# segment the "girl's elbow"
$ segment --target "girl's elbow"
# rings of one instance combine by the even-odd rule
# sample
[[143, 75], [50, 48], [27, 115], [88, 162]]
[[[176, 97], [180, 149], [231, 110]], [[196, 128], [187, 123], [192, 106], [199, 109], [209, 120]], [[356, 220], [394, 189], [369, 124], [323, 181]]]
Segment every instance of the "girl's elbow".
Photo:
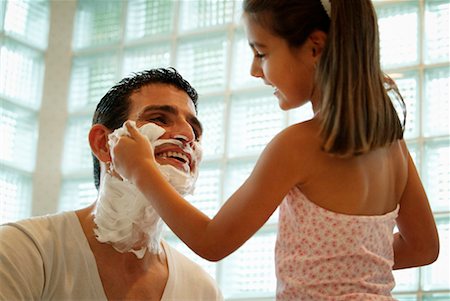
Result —
[[218, 246], [213, 245], [209, 245], [198, 252], [197, 254], [203, 258], [209, 261], [213, 262], [217, 262], [223, 259], [229, 255], [230, 253], [225, 251], [225, 249]]
[[420, 255], [418, 255], [422, 258], [422, 262], [421, 265], [427, 265], [431, 264], [437, 260], [439, 255], [440, 247], [439, 242], [439, 238], [436, 236], [435, 238], [425, 243], [417, 250]]
[[227, 256], [228, 255], [220, 252], [215, 252], [209, 251], [207, 252], [203, 252], [198, 254], [198, 255], [207, 260], [213, 262], [217, 262], [221, 260]]
[[438, 259], [439, 255], [440, 249], [439, 239], [437, 237], [434, 242], [429, 244], [427, 252], [427, 256], [428, 262], [425, 264], [430, 264], [434, 262]]
[[211, 262], [217, 262], [221, 260], [227, 256], [214, 255], [210, 255], [212, 256], [205, 257], [205, 259]]

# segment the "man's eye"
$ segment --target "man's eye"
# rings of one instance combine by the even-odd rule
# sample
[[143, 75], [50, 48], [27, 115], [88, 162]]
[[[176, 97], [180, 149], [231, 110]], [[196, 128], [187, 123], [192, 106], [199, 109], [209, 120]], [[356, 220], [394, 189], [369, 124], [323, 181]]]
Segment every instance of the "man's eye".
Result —
[[167, 119], [166, 118], [162, 116], [157, 116], [159, 117], [152, 117], [148, 119], [149, 122], [160, 123], [165, 124], [167, 123]]
[[253, 55], [257, 58], [261, 58], [265, 57], [265, 55], [261, 53], [256, 53]]

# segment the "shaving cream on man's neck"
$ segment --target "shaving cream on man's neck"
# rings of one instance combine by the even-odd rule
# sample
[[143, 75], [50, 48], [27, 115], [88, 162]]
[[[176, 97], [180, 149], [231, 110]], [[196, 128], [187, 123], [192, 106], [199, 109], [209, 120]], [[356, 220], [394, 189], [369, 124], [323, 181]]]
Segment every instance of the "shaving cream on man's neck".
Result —
[[[147, 200], [134, 184], [105, 173], [100, 186], [95, 212], [94, 221], [97, 227], [94, 231], [99, 242], [111, 244], [119, 253], [132, 252], [139, 258], [143, 258], [147, 249], [156, 255], [162, 251], [160, 243], [163, 227], [162, 220]], [[161, 165], [157, 163], [158, 168], [173, 187], [182, 195], [192, 193], [198, 174], [198, 169], [182, 171], [170, 165]], [[151, 122], [138, 129], [143, 135], [147, 137], [153, 147], [168, 144], [175, 144], [189, 154], [192, 160], [198, 162], [201, 158], [201, 149], [199, 143], [192, 147], [183, 146], [183, 143], [176, 139], [159, 139], [166, 131], [162, 128]], [[112, 147], [120, 136], [129, 134], [125, 125], [110, 134], [108, 143]], [[136, 126], [133, 121], [131, 126]]]

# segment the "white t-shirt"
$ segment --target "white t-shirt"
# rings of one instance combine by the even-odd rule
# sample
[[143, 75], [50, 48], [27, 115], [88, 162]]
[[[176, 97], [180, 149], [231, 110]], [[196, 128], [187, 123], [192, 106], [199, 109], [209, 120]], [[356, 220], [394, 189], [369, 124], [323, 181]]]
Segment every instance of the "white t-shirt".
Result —
[[[75, 212], [66, 212], [58, 214], [32, 218], [0, 226], [0, 300], [103, 300], [107, 300], [97, 268], [96, 262]], [[163, 245], [167, 258], [169, 274], [165, 289], [161, 301], [204, 301], [222, 300], [221, 294], [213, 279], [199, 266], [188, 259], [163, 241]]]

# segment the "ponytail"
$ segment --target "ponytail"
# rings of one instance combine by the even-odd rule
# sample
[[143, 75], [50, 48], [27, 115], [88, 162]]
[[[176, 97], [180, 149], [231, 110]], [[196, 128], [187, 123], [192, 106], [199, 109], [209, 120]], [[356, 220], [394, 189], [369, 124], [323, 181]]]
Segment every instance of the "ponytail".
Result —
[[401, 101], [402, 108], [405, 115], [405, 105], [398, 90], [393, 81], [382, 73], [380, 63], [378, 25], [375, 11], [370, 0], [331, 0], [331, 21], [327, 41], [317, 68], [316, 77], [316, 82], [321, 91], [320, 109], [319, 113], [324, 151], [341, 156], [348, 156], [362, 154], [379, 147], [387, 145], [398, 139], [403, 138], [404, 125], [401, 124], [396, 111], [388, 95], [388, 91], [393, 91]]

